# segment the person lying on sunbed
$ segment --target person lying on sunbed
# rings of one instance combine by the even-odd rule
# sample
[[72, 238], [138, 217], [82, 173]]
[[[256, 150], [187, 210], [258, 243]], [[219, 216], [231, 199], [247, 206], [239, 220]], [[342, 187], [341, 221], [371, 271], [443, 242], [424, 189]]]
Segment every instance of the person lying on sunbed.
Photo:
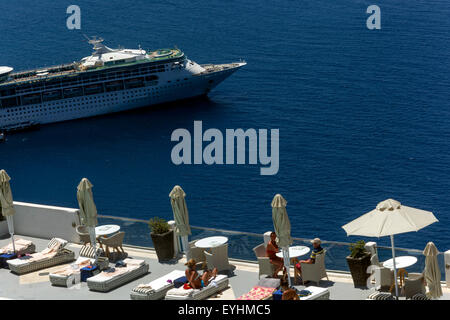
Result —
[[301, 277], [301, 264], [314, 264], [315, 262], [316, 256], [319, 254], [323, 254], [324, 251], [322, 247], [321, 246], [321, 240], [318, 238], [313, 239], [315, 240], [311, 240], [312, 246], [313, 244], [313, 249], [311, 253], [310, 258], [306, 260], [302, 260], [298, 262], [295, 266], [298, 271], [299, 271]]
[[271, 265], [272, 264], [276, 266], [275, 270], [273, 275], [272, 276], [273, 278], [277, 278], [280, 271], [284, 269], [284, 264], [283, 259], [276, 256], [276, 254], [280, 251], [278, 246], [276, 242], [276, 237], [277, 237], [275, 232], [271, 232], [270, 237], [270, 239], [266, 247], [266, 253], [267, 257], [269, 257]]
[[200, 289], [207, 286], [210, 282], [210, 280], [214, 279], [216, 276], [218, 271], [216, 267], [212, 271], [206, 270], [204, 271], [202, 276], [200, 276], [196, 269], [196, 263], [195, 259], [191, 259], [185, 264], [187, 268], [185, 272], [186, 277], [190, 286], [194, 289]]

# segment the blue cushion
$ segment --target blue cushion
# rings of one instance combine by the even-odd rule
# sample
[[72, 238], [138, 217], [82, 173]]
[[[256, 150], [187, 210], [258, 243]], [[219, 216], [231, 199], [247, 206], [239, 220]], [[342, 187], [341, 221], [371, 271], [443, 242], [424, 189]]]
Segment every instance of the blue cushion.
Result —
[[176, 288], [182, 287], [185, 283], [187, 283], [188, 282], [186, 277], [184, 276], [179, 278], [178, 278], [173, 281], [175, 289]]
[[96, 266], [92, 266], [90, 267], [84, 267], [80, 269], [80, 279], [82, 282], [86, 282], [88, 278], [89, 278], [95, 275], [95, 274], [98, 269], [98, 267]]
[[4, 254], [0, 255], [0, 268], [8, 268], [7, 260], [15, 259], [17, 257], [16, 254]]
[[280, 290], [278, 290], [274, 292], [273, 295], [273, 300], [282, 300], [282, 296], [283, 292]]

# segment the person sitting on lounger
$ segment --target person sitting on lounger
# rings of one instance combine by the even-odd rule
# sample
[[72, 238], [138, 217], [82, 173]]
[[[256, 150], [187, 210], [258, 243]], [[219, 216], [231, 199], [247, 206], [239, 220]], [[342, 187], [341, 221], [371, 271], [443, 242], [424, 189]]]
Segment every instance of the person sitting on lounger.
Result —
[[213, 278], [215, 278], [217, 274], [217, 268], [215, 268], [211, 271], [206, 270], [204, 271], [202, 276], [200, 276], [196, 269], [196, 263], [195, 259], [191, 259], [185, 264], [187, 268], [185, 272], [186, 277], [190, 286], [194, 289], [200, 289], [207, 286]]
[[269, 257], [271, 265], [272, 264], [276, 266], [275, 270], [273, 275], [272, 276], [273, 278], [277, 278], [280, 271], [284, 269], [284, 266], [283, 259], [276, 256], [276, 254], [280, 251], [278, 246], [276, 242], [276, 234], [277, 233], [273, 232], [270, 235], [270, 239], [266, 247], [266, 253], [267, 257]]
[[311, 240], [311, 242], [313, 245], [313, 249], [311, 253], [310, 258], [306, 260], [302, 260], [298, 262], [295, 266], [298, 271], [300, 271], [299, 272], [301, 276], [301, 264], [314, 264], [315, 262], [316, 256], [319, 254], [323, 254], [324, 251], [322, 247], [321, 246], [321, 240], [318, 238], [313, 239], [315, 240]]

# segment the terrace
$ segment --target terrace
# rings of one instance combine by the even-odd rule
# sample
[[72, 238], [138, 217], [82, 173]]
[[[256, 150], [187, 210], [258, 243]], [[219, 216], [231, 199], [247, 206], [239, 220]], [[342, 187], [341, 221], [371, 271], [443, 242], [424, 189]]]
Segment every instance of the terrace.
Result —
[[[130, 299], [130, 293], [131, 289], [142, 283], [147, 283], [168, 273], [173, 270], [185, 270], [185, 258], [174, 260], [169, 263], [159, 263], [150, 238], [147, 221], [135, 219], [106, 216], [99, 216], [99, 225], [113, 224], [121, 226], [121, 231], [125, 231], [124, 248], [129, 257], [145, 260], [150, 266], [149, 273], [107, 293], [90, 291], [85, 282], [69, 288], [51, 286], [48, 274], [62, 266], [56, 266], [18, 276], [5, 269], [0, 269], [0, 278], [2, 282], [0, 289], [0, 299], [109, 299]], [[77, 258], [81, 246], [74, 231], [73, 223], [79, 218], [77, 209], [44, 206], [15, 202], [16, 209], [15, 222], [17, 237], [30, 240], [35, 244], [37, 252], [44, 249], [49, 239], [53, 236], [64, 238], [70, 242], [66, 248], [75, 252]], [[213, 235], [225, 235], [229, 240], [229, 250], [230, 264], [236, 268], [229, 279], [229, 287], [217, 295], [209, 299], [228, 300], [233, 300], [250, 290], [258, 281], [258, 266], [253, 253], [252, 248], [263, 242], [263, 235], [198, 227], [192, 227], [192, 239], [198, 239]], [[362, 300], [375, 290], [354, 288], [345, 259], [348, 252], [347, 243], [324, 241], [323, 247], [327, 249], [326, 263], [329, 280], [322, 280], [318, 286], [329, 288], [331, 300]], [[396, 249], [399, 256], [407, 250], [409, 255], [415, 255], [418, 259], [418, 263], [408, 271], [422, 271], [424, 266], [424, 260], [420, 250], [402, 249]], [[0, 222], [0, 247], [7, 245], [10, 241], [4, 226], [5, 222]], [[390, 257], [390, 247], [378, 247], [380, 260], [384, 260]], [[450, 290], [443, 281], [442, 285], [444, 294], [441, 299], [450, 301]], [[444, 255], [440, 253], [439, 258], [442, 274], [445, 275], [444, 262]], [[307, 245], [308, 240], [295, 238], [295, 244], [302, 244]]]

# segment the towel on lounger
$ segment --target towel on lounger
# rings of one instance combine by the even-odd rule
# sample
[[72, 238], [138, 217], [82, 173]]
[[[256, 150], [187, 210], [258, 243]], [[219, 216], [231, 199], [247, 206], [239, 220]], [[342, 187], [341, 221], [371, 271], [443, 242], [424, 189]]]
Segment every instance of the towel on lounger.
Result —
[[73, 264], [63, 267], [60, 269], [53, 272], [52, 273], [52, 274], [65, 276], [69, 276], [73, 274], [74, 272], [74, 268], [73, 270], [72, 265], [78, 265], [78, 270], [91, 264], [91, 259], [87, 258], [81, 258], [83, 259], [78, 258], [76, 262]]
[[145, 262], [144, 260], [134, 259], [128, 259], [128, 258], [124, 260], [124, 263], [126, 263], [126, 267], [119, 267], [108, 269], [102, 272], [100, 275], [111, 278], [117, 276], [127, 273], [136, 269], [143, 265]]
[[170, 289], [167, 293], [167, 295], [179, 296], [183, 296], [189, 297], [193, 294], [195, 289], [187, 289], [187, 290], [182, 287], [178, 288], [176, 288]]
[[268, 298], [277, 290], [274, 288], [270, 288], [258, 286], [254, 286], [248, 293], [244, 294], [237, 299], [238, 300], [263, 300]]
[[[32, 245], [32, 242], [28, 240], [21, 239], [19, 238], [20, 239], [15, 239], [14, 242], [16, 251], [19, 252], [26, 249], [27, 248], [31, 245]], [[12, 243], [9, 243], [9, 244], [1, 248], [0, 249], [0, 254], [2, 254], [13, 251], [13, 247]]]

